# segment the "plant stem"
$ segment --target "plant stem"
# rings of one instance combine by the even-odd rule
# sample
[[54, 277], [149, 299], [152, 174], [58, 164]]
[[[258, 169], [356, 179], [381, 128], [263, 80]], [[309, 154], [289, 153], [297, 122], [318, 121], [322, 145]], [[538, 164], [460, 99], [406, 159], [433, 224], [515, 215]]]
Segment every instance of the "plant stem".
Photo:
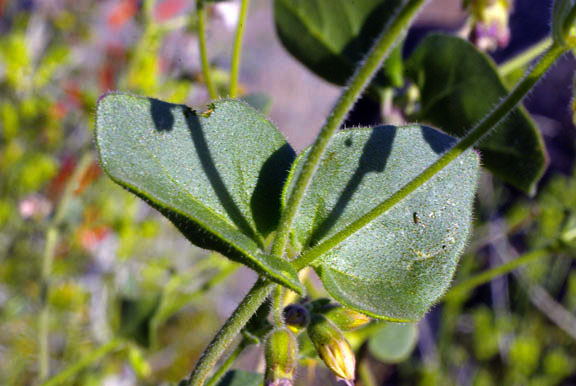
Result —
[[196, 0], [197, 22], [197, 30], [199, 45], [203, 78], [209, 93], [210, 98], [213, 100], [218, 97], [216, 90], [212, 81], [210, 66], [208, 59], [206, 44], [206, 22], [205, 5], [204, 0]]
[[122, 340], [118, 339], [114, 339], [88, 354], [70, 366], [64, 369], [56, 375], [42, 384], [42, 386], [56, 386], [64, 383], [79, 372], [98, 361], [107, 355], [122, 348], [123, 344]]
[[534, 251], [531, 251], [519, 257], [470, 278], [466, 279], [452, 287], [445, 295], [443, 299], [446, 300], [467, 292], [481, 285], [489, 282], [495, 278], [508, 273], [530, 262], [549, 255], [553, 252], [553, 248], [548, 246]]
[[225, 374], [235, 361], [249, 344], [243, 339], [233, 352], [229, 356], [225, 361], [208, 381], [205, 386], [212, 386], [216, 385]]
[[501, 76], [504, 77], [510, 74], [516, 70], [526, 66], [532, 61], [542, 54], [552, 43], [552, 37], [547, 37], [524, 51], [503, 63], [499, 66], [498, 71]]
[[417, 14], [427, 0], [409, 0], [385, 27], [356, 71], [342, 93], [323, 126], [310, 151], [299, 175], [281, 218], [279, 228], [272, 249], [272, 254], [276, 256], [282, 256], [286, 245], [291, 227], [306, 191], [315, 173], [332, 138], [343, 122], [348, 113], [389, 55], [398, 39]]
[[50, 298], [51, 277], [50, 279], [56, 248], [60, 238], [60, 226], [65, 215], [74, 192], [81, 178], [92, 161], [92, 153], [85, 153], [77, 165], [73, 174], [67, 184], [58, 203], [53, 216], [48, 226], [46, 233], [46, 241], [42, 260], [41, 283], [41, 308], [39, 313], [38, 328], [39, 364], [39, 378], [41, 381], [45, 379], [49, 376], [50, 372], [49, 328], [50, 317], [49, 296]]
[[344, 229], [340, 231], [320, 244], [306, 251], [293, 262], [296, 269], [300, 270], [309, 265], [317, 258], [336, 246], [380, 216], [432, 178], [499, 124], [515, 107], [540, 79], [544, 76], [547, 71], [560, 56], [566, 52], [568, 48], [553, 45], [543, 56], [540, 60], [506, 98], [501, 101], [493, 111], [482, 120], [464, 137], [452, 148], [415, 178], [405, 185], [383, 202]]
[[280, 285], [276, 285], [273, 296], [273, 320], [275, 327], [280, 327], [284, 325], [283, 310], [284, 288]]
[[230, 79], [229, 94], [230, 98], [235, 98], [237, 94], [238, 83], [241, 58], [244, 29], [246, 22], [249, 0], [242, 0], [239, 17], [237, 25], [232, 58]]
[[199, 359], [195, 367], [185, 385], [202, 386], [208, 377], [210, 372], [222, 354], [235, 338], [240, 331], [265, 300], [274, 287], [274, 283], [262, 278], [257, 280], [252, 288], [210, 343]]
[[377, 386], [377, 384], [366, 360], [362, 360], [359, 365], [358, 368], [358, 374], [363, 386]]

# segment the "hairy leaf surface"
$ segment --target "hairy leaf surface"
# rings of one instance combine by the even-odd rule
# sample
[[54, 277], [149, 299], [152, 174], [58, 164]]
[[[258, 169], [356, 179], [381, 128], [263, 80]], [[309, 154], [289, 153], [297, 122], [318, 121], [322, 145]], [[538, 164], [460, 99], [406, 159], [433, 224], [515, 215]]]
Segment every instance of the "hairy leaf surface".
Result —
[[[472, 206], [478, 174], [478, 155], [471, 150], [465, 153], [425, 184], [371, 223], [322, 256], [314, 266], [329, 293], [344, 305], [375, 317], [398, 321], [412, 321], [420, 319], [432, 304], [437, 301], [448, 287], [470, 230]], [[304, 199], [293, 229], [293, 245], [298, 250], [304, 250], [320, 243], [362, 216], [382, 202], [423, 171], [454, 143], [454, 139], [431, 128], [416, 125], [403, 127], [383, 126], [372, 129], [351, 129], [342, 131], [335, 136]], [[297, 158], [283, 195], [285, 203], [306, 156], [307, 150]]]
[[[496, 68], [490, 58], [466, 41], [459, 38], [445, 35], [430, 35], [423, 40], [410, 57], [406, 64], [408, 74], [419, 87], [421, 94], [421, 111], [416, 119], [438, 127], [450, 135], [461, 137], [490, 112], [501, 99], [509, 94], [499, 76]], [[542, 139], [536, 127], [523, 108], [518, 108], [512, 112], [498, 128], [478, 145], [484, 166], [501, 179], [528, 193], [533, 193], [536, 184], [544, 172], [547, 162], [547, 157]]]
[[97, 110], [96, 139], [102, 166], [114, 181], [141, 197], [171, 220], [188, 239], [200, 247], [214, 250], [244, 264], [275, 281], [298, 291], [301, 287], [295, 271], [288, 262], [262, 253], [264, 239], [275, 227], [279, 219], [280, 197], [283, 181], [295, 154], [277, 129], [259, 113], [245, 103], [235, 100], [224, 100], [213, 103], [203, 112], [193, 110], [186, 106], [171, 104], [153, 99], [112, 93], [100, 100]]

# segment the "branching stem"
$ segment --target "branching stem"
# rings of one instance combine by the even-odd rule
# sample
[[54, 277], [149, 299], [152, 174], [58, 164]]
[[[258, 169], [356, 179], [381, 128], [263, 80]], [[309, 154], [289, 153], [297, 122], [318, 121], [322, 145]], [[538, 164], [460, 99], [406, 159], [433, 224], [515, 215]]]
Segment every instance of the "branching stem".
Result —
[[297, 178], [294, 189], [291, 194], [281, 218], [279, 228], [272, 249], [272, 254], [276, 256], [282, 256], [284, 252], [292, 224], [306, 192], [331, 140], [351, 109], [387, 58], [404, 31], [410, 24], [427, 0], [408, 0], [382, 32], [350, 80], [327, 119], [311, 149], [300, 173]]
[[464, 137], [452, 148], [415, 178], [401, 188], [395, 193], [368, 213], [320, 244], [307, 250], [294, 261], [295, 268], [299, 270], [313, 263], [315, 259], [332, 249], [377, 218], [409, 195], [432, 178], [499, 124], [516, 106], [532, 88], [545, 74], [558, 58], [569, 49], [553, 44], [526, 76], [505, 99], [500, 102], [494, 110], [481, 121]]

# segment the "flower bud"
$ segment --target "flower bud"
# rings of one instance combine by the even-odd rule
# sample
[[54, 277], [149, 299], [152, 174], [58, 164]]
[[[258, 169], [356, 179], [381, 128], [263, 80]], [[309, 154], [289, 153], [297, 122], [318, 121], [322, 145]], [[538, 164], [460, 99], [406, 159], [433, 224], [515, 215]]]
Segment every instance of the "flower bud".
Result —
[[508, 45], [510, 38], [510, 32], [508, 23], [510, 11], [510, 0], [472, 0], [470, 3], [470, 11], [472, 18], [472, 24], [471, 39], [474, 44], [482, 50], [493, 51], [499, 48], [503, 48]]
[[345, 307], [341, 306], [333, 306], [322, 314], [329, 319], [339, 328], [344, 331], [352, 331], [367, 324], [371, 321], [370, 317], [366, 316], [366, 315]]
[[556, 44], [566, 45], [570, 40], [574, 41], [576, 38], [576, 28], [575, 24], [576, 14], [576, 0], [555, 0], [552, 13], [552, 36]]
[[292, 304], [284, 308], [283, 315], [286, 326], [294, 333], [299, 333], [303, 329], [307, 327], [310, 321], [310, 314], [308, 310], [303, 306], [299, 304]]
[[341, 331], [328, 319], [322, 315], [317, 314], [313, 314], [311, 318], [311, 322], [307, 330], [309, 336], [319, 355], [329, 369], [339, 377], [349, 382], [353, 381], [355, 377], [355, 358], [353, 350]]
[[283, 327], [272, 331], [266, 339], [265, 350], [266, 367], [265, 382], [265, 386], [292, 386], [294, 373], [297, 365], [297, 357], [298, 347], [295, 335], [287, 328]]

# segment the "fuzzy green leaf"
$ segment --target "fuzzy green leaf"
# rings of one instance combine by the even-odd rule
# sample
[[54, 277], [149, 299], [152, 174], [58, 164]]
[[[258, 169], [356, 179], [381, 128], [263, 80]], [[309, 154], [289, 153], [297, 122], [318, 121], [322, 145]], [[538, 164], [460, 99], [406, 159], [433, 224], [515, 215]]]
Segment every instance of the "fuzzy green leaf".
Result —
[[[387, 212], [322, 256], [314, 265], [327, 291], [337, 300], [348, 307], [375, 317], [396, 321], [412, 321], [420, 319], [432, 304], [437, 301], [448, 287], [470, 230], [472, 206], [478, 174], [478, 157], [474, 151], [469, 150], [441, 172]], [[424, 170], [454, 143], [454, 139], [431, 128], [415, 125], [406, 127], [383, 126], [372, 129], [351, 129], [340, 132], [335, 136], [305, 197], [293, 228], [292, 242], [297, 250], [305, 250], [322, 242], [371, 210]], [[307, 151], [296, 159], [283, 195], [285, 203], [288, 190], [292, 191], [295, 178], [301, 168]]]
[[[313, 72], [327, 81], [343, 86], [352, 75], [357, 65], [369, 50], [372, 44], [396, 10], [402, 4], [400, 0], [274, 0], [276, 28], [280, 40], [289, 52]], [[400, 44], [398, 49], [386, 63], [383, 70], [376, 77], [373, 83], [379, 86], [398, 85], [402, 84], [402, 62]]]
[[[430, 35], [423, 40], [410, 57], [406, 64], [407, 72], [420, 89], [421, 95], [421, 110], [416, 120], [437, 126], [450, 135], [461, 137], [490, 112], [499, 101], [509, 94], [499, 76], [496, 68], [490, 58], [466, 41], [459, 38], [445, 35]], [[532, 195], [546, 167], [547, 157], [542, 138], [534, 124], [523, 108], [518, 108], [489, 136], [484, 139], [478, 146], [482, 156], [483, 165], [504, 181]]]
[[189, 240], [201, 247], [217, 251], [234, 260], [242, 263], [277, 282], [299, 292], [302, 287], [292, 266], [284, 260], [270, 256], [262, 252], [265, 237], [274, 229], [279, 219], [280, 195], [285, 174], [293, 160], [294, 152], [275, 127], [259, 113], [243, 102], [235, 100], [224, 100], [213, 103], [203, 112], [193, 110], [186, 106], [171, 104], [153, 99], [111, 93], [100, 100], [97, 109], [96, 140], [102, 166], [114, 181], [141, 197], [172, 221]]
[[410, 323], [406, 324], [390, 323], [383, 323], [368, 340], [368, 348], [373, 356], [380, 361], [387, 363], [398, 363], [408, 358], [416, 345], [418, 336], [418, 329], [416, 324]]

